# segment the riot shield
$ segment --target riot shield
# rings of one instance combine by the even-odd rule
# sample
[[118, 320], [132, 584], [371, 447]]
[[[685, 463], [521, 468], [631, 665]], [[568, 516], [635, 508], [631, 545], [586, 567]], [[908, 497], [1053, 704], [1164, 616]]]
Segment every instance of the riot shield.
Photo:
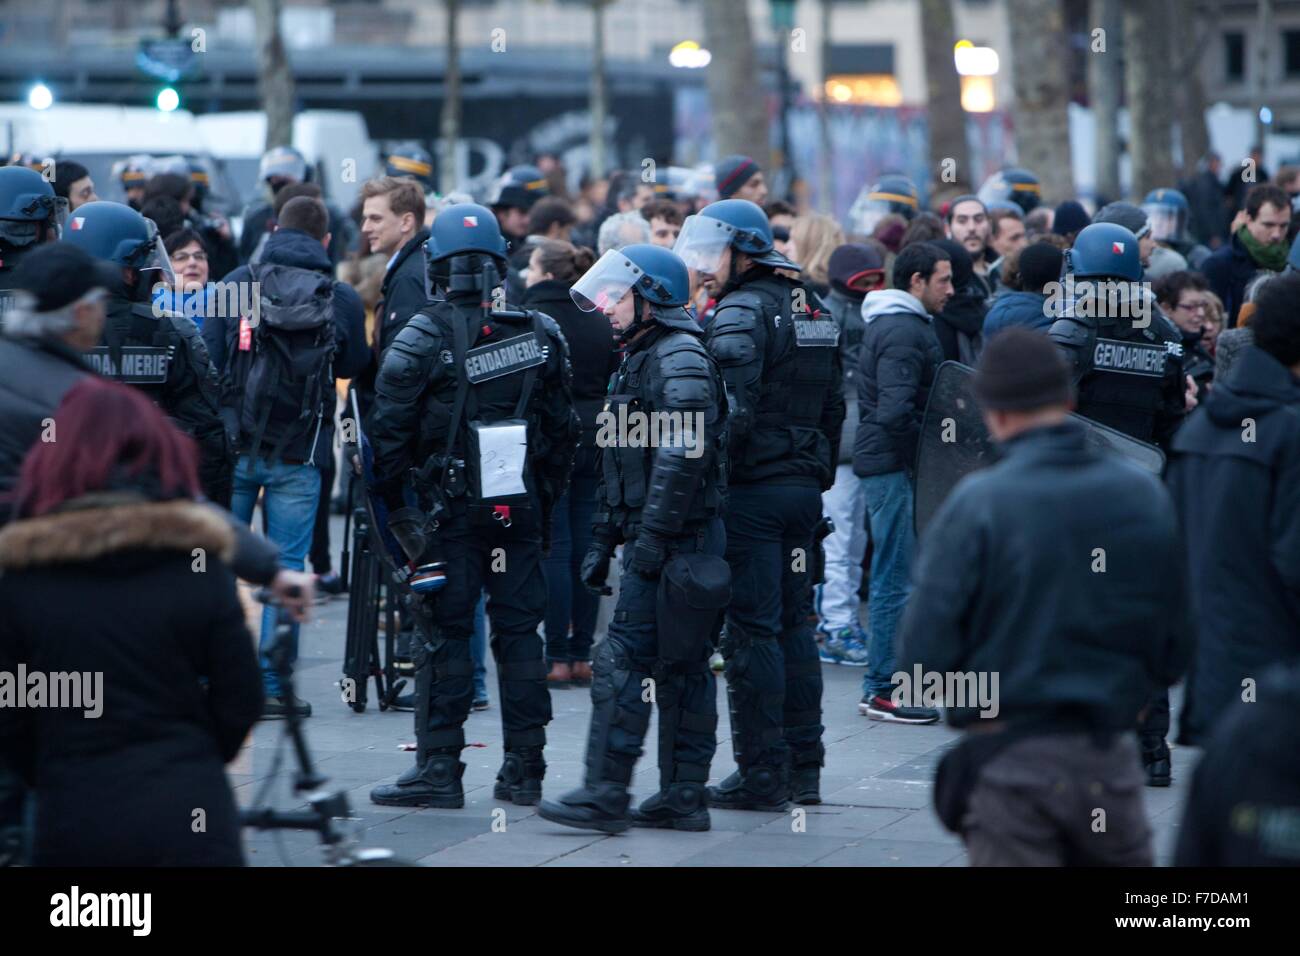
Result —
[[[971, 387], [973, 368], [949, 360], [939, 367], [925, 410], [918, 447], [914, 493], [914, 526], [918, 537], [952, 490], [963, 477], [996, 462], [999, 453], [985, 426]], [[1157, 476], [1163, 472], [1165, 457], [1160, 449], [1077, 414], [1071, 414], [1072, 418], [1086, 425], [1091, 445], [1122, 457]]]

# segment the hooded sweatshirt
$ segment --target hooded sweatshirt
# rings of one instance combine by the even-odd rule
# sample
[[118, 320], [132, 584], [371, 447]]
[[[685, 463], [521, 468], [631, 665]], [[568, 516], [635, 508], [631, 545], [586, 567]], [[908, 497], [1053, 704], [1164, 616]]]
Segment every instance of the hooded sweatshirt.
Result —
[[944, 357], [934, 332], [932, 320], [919, 300], [904, 290], [890, 289], [870, 292], [863, 301], [862, 313], [865, 324], [857, 374], [859, 423], [854, 442], [854, 473], [861, 477], [912, 469], [923, 413], [936, 372]]

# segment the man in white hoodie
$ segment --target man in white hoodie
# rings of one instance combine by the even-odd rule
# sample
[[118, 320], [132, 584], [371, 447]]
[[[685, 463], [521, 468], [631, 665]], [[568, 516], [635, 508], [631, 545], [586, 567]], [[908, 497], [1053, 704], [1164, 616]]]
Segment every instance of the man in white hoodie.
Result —
[[862, 479], [873, 548], [868, 601], [868, 663], [859, 711], [872, 718], [906, 723], [934, 723], [940, 714], [931, 708], [897, 706], [891, 700], [895, 632], [910, 591], [908, 579], [914, 543], [912, 474], [925, 404], [943, 353], [934, 331], [932, 315], [941, 311], [953, 293], [951, 260], [945, 249], [922, 241], [903, 248], [893, 262], [893, 289], [870, 292], [864, 299], [861, 311], [866, 324], [861, 347], [857, 379], [860, 422], [855, 436], [853, 465], [855, 474]]

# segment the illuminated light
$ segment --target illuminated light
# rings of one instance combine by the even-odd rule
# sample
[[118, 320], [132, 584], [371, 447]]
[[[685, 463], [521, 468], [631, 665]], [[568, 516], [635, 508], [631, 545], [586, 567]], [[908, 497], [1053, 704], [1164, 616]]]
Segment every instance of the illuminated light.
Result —
[[173, 87], [165, 87], [158, 92], [156, 99], [156, 105], [157, 109], [163, 112], [171, 112], [177, 109], [180, 103], [180, 98], [178, 93]]
[[879, 107], [896, 107], [902, 104], [902, 92], [895, 77], [889, 74], [853, 74], [828, 77], [824, 87], [825, 95], [836, 102]]
[[999, 73], [1000, 62], [997, 51], [990, 47], [977, 47], [969, 45], [969, 41], [963, 41], [954, 48], [954, 64], [959, 75], [966, 76], [990, 76]]
[[1267, 125], [1271, 125], [1273, 118], [1272, 110], [1269, 107], [1265, 106], [1260, 108], [1259, 113], [1259, 119], [1262, 124]]
[[52, 91], [43, 83], [38, 83], [31, 88], [28, 94], [28, 103], [30, 107], [36, 110], [44, 110], [48, 108], [53, 104], [54, 98]]
[[973, 42], [969, 40], [964, 39], [956, 42], [954, 46], [954, 51], [964, 49], [970, 49], [974, 48]]
[[996, 107], [996, 100], [993, 81], [990, 76], [961, 76], [961, 100], [963, 111], [975, 113], [985, 113], [993, 111]]
[[691, 40], [686, 40], [675, 45], [670, 52], [669, 57], [670, 64], [674, 67], [692, 69], [706, 67], [711, 60], [711, 53], [700, 46], [698, 42]]

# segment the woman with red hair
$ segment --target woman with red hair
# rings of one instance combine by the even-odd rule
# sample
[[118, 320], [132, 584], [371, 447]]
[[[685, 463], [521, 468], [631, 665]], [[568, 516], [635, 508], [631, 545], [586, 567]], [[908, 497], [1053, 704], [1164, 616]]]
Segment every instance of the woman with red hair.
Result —
[[22, 705], [0, 706], [0, 752], [23, 774], [35, 795], [33, 862], [39, 865], [242, 865], [237, 808], [224, 771], [260, 714], [262, 699], [260, 671], [229, 567], [235, 532], [218, 511], [198, 502], [197, 449], [142, 393], [128, 387], [88, 377], [68, 391], [43, 441], [32, 447], [23, 464], [14, 496], [15, 521], [0, 532], [0, 675], [26, 675], [10, 689], [25, 698]]

